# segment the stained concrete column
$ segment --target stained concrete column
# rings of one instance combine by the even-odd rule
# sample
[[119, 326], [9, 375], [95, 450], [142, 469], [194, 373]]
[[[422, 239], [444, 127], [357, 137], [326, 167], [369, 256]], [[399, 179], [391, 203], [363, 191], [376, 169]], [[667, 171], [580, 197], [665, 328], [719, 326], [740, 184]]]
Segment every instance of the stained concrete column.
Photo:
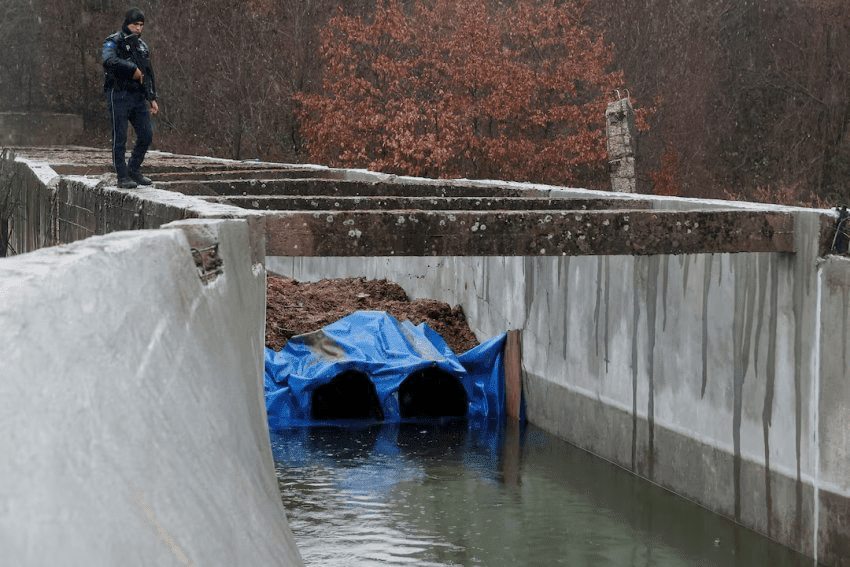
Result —
[[607, 147], [612, 191], [632, 193], [636, 192], [635, 158], [636, 152], [636, 131], [634, 110], [628, 98], [623, 98], [608, 104], [605, 115], [606, 121]]

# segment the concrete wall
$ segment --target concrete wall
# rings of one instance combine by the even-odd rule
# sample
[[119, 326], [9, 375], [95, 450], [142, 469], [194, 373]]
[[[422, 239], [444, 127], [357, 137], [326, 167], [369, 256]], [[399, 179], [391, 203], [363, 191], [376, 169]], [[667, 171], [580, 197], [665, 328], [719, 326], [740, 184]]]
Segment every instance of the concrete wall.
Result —
[[412, 297], [431, 297], [462, 306], [479, 339], [513, 328], [522, 330], [524, 385], [529, 420], [590, 451], [804, 553], [836, 566], [850, 557], [850, 546], [844, 533], [850, 493], [850, 472], [845, 457], [850, 447], [850, 387], [846, 387], [847, 309], [850, 268], [846, 259], [818, 260], [820, 213], [797, 210], [795, 253], [770, 253], [579, 257], [267, 258], [267, 270], [304, 281], [353, 276], [390, 279], [402, 285]]
[[[251, 358], [244, 335], [262, 345], [261, 328], [261, 262], [271, 271], [304, 280], [351, 276], [392, 279], [415, 297], [428, 297], [462, 305], [479, 339], [510, 329], [522, 329], [524, 385], [529, 419], [572, 442], [831, 566], [846, 563], [850, 557], [845, 518], [850, 517], [850, 469], [847, 465], [850, 388], [846, 388], [850, 260], [819, 257], [826, 215], [794, 208], [795, 252], [627, 256], [299, 258], [263, 257], [262, 215], [150, 188], [132, 192], [118, 191], [89, 178], [57, 177], [49, 168], [27, 163], [32, 173], [20, 173], [21, 186], [36, 186], [11, 238], [21, 246], [87, 238], [78, 244], [9, 261], [34, 263], [22, 271], [36, 283], [10, 283], [0, 271], [0, 294], [17, 298], [8, 307], [0, 303], [0, 370], [13, 394], [2, 416], [21, 406], [31, 413], [15, 430], [7, 452], [15, 456], [0, 480], [45, 465], [53, 471], [0, 490], [32, 490], [7, 502], [17, 511], [33, 499], [37, 511], [22, 516], [29, 525], [9, 533], [30, 547], [11, 547], [22, 557], [39, 552], [34, 543], [53, 512], [73, 525], [81, 541], [94, 536], [101, 514], [131, 514], [111, 500], [127, 499], [128, 474], [143, 470], [130, 497], [137, 510], [164, 510], [175, 522], [150, 523], [160, 534], [190, 524], [171, 539], [196, 563], [194, 542], [214, 538], [215, 512], [247, 509], [228, 499], [202, 502], [210, 474], [223, 486], [241, 475], [257, 479], [248, 489], [271, 496], [268, 462], [246, 473], [230, 466], [196, 474], [200, 484], [179, 478], [195, 464], [203, 471], [232, 454], [245, 461], [235, 440], [264, 438], [249, 460], [268, 460], [264, 420], [258, 417], [259, 383], [232, 391], [233, 360]], [[173, 229], [118, 236], [86, 238], [114, 230], [156, 227], [186, 217], [241, 217], [237, 250], [223, 248], [224, 272], [207, 287], [190, 280], [185, 248], [234, 238], [190, 230], [184, 243]], [[109, 497], [94, 497], [94, 512], [74, 512], [84, 499], [64, 494], [65, 471], [85, 491], [83, 476], [91, 474]], [[657, 209], [712, 210], [730, 203], [642, 197]], [[74, 340], [112, 354], [118, 344], [134, 358], [82, 360]], [[277, 532], [286, 535], [277, 499], [254, 513], [272, 518]], [[222, 423], [214, 420], [225, 399], [236, 400], [238, 416]], [[151, 458], [165, 453], [168, 480], [157, 486]], [[127, 416], [119, 413], [139, 391], [154, 417], [139, 409]], [[72, 402], [59, 418], [38, 408], [64, 396]], [[155, 425], [189, 411], [165, 431], [185, 429], [191, 433], [168, 437]], [[229, 287], [228, 264], [254, 283]], [[80, 441], [60, 428], [63, 422], [86, 424]], [[209, 457], [200, 450], [210, 446], [200, 431], [211, 428], [217, 447]], [[186, 305], [205, 305], [214, 289], [222, 290], [215, 307], [187, 309]], [[191, 524], [181, 498], [205, 518]], [[792, 211], [788, 208], [735, 203], [738, 208]], [[612, 194], [551, 189], [564, 194], [599, 197]], [[190, 378], [208, 386], [202, 397], [192, 397], [198, 382], [182, 383]], [[161, 498], [146, 508], [136, 493]], [[133, 466], [108, 461], [113, 450]], [[85, 267], [75, 272], [62, 271], [71, 260]], [[83, 387], [64, 392], [68, 376]], [[297, 556], [288, 542], [282, 545], [292, 562]], [[352, 178], [375, 179], [366, 172], [350, 172]], [[161, 238], [177, 241], [159, 249]], [[109, 548], [97, 556], [117, 557]], [[45, 419], [47, 435], [37, 434]], [[96, 331], [103, 320], [109, 332]]]
[[836, 545], [821, 550], [821, 556], [837, 565], [847, 564], [850, 539], [847, 529], [847, 520], [850, 516], [850, 506], [847, 496], [850, 491], [850, 395], [850, 303], [850, 259], [831, 257], [820, 263], [818, 288], [821, 295], [820, 328], [820, 380], [813, 394], [817, 399], [815, 421], [819, 427], [812, 434], [817, 441], [816, 475], [818, 479], [818, 491], [816, 499], [819, 537]]
[[13, 156], [4, 155], [0, 163], [0, 257], [22, 253], [59, 243], [55, 223], [55, 210], [56, 206], [55, 193], [51, 186], [51, 181], [57, 178], [56, 174], [44, 164], [29, 164], [11, 159]]
[[[0, 542], [4, 563], [12, 565], [301, 565], [283, 510], [273, 466], [263, 401], [262, 366], [265, 272], [261, 263], [252, 262], [252, 241], [247, 220], [186, 220], [159, 230], [114, 233], [0, 260], [0, 455]], [[190, 251], [215, 245], [221, 271], [201, 274]]]
[[172, 221], [190, 218], [242, 218], [249, 224], [250, 256], [252, 263], [262, 263], [265, 253], [262, 213], [227, 205], [212, 203], [171, 191], [142, 187], [132, 191], [119, 190], [114, 185], [114, 174], [108, 184], [109, 176], [93, 177], [69, 175], [61, 176], [46, 164], [19, 158], [15, 159], [0, 159], [0, 221], [8, 222], [8, 255], [19, 254], [62, 243], [67, 243], [120, 230], [136, 230], [157, 228]]

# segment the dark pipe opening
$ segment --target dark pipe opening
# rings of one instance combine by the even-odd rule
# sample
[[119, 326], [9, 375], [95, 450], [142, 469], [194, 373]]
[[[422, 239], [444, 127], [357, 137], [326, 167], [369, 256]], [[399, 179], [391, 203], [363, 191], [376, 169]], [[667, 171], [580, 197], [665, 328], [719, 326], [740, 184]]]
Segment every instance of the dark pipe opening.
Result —
[[465, 389], [457, 377], [445, 371], [435, 367], [430, 367], [413, 373], [402, 382], [398, 391], [401, 418], [432, 417], [457, 417], [468, 416], [468, 397]]
[[384, 420], [383, 411], [374, 385], [367, 375], [355, 370], [348, 370], [331, 379], [328, 383], [317, 387], [313, 393], [311, 401], [311, 418], [315, 420], [361, 419]]

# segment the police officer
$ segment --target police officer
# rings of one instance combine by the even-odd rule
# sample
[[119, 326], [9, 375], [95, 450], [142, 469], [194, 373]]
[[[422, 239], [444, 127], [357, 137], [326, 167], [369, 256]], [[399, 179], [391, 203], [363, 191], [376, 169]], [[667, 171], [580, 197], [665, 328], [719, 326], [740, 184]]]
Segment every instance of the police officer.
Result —
[[[113, 164], [118, 177], [118, 186], [122, 188], [135, 188], [139, 185], [151, 185], [151, 180], [141, 174], [140, 168], [153, 137], [151, 114], [157, 115], [159, 109], [156, 99], [155, 81], [148, 45], [140, 39], [144, 26], [144, 13], [137, 8], [131, 8], [126, 14], [122, 29], [106, 38], [103, 45], [102, 62], [105, 72], [104, 92], [112, 123], [112, 148]], [[136, 140], [129, 162], [125, 162], [125, 155], [128, 121], [136, 132]]]

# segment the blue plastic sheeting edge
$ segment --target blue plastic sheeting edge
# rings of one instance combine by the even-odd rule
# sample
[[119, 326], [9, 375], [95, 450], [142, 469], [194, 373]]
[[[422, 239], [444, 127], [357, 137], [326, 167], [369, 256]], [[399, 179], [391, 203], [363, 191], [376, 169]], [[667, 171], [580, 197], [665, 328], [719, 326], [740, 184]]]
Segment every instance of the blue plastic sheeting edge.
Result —
[[265, 349], [265, 374], [264, 378], [266, 409], [270, 428], [274, 430], [291, 426], [317, 424], [311, 417], [312, 395], [316, 388], [329, 382], [338, 375], [352, 369], [366, 374], [374, 384], [385, 422], [402, 421], [398, 397], [399, 388], [406, 378], [415, 372], [434, 366], [456, 377], [467, 393], [469, 418], [502, 418], [505, 407], [503, 349], [507, 333], [494, 337], [462, 354], [456, 355], [439, 334], [425, 324], [414, 325], [409, 321], [400, 322], [384, 311], [358, 311], [317, 331], [291, 338], [282, 350]]

